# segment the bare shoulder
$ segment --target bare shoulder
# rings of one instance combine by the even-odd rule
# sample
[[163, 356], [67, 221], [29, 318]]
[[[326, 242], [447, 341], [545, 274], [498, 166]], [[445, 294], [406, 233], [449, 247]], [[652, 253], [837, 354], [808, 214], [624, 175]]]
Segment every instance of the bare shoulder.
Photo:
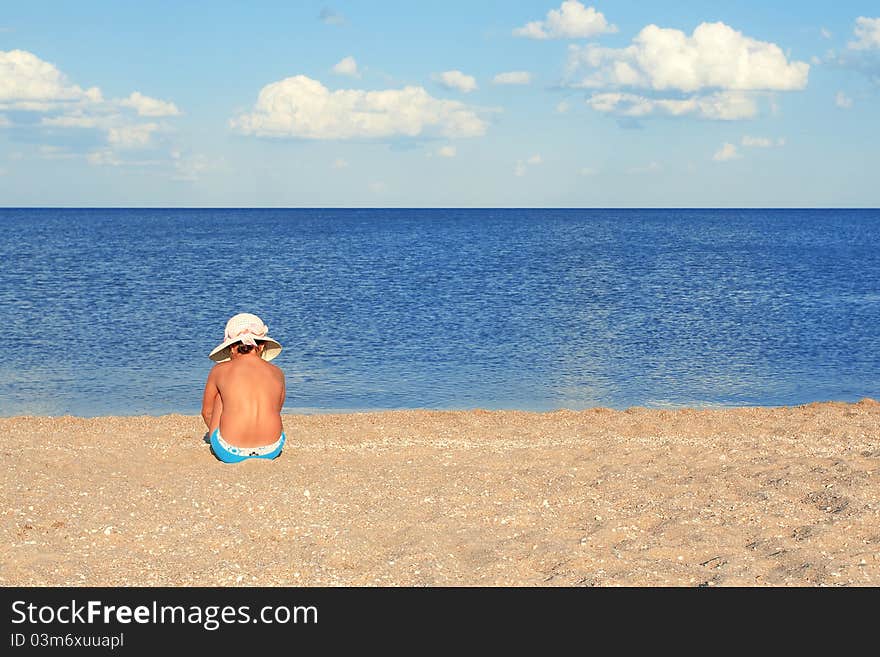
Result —
[[284, 379], [284, 373], [282, 369], [276, 365], [267, 362], [273, 373], [279, 378]]
[[209, 373], [209, 378], [216, 378], [223, 375], [224, 372], [228, 369], [231, 364], [231, 361], [226, 361], [224, 362], [216, 363]]

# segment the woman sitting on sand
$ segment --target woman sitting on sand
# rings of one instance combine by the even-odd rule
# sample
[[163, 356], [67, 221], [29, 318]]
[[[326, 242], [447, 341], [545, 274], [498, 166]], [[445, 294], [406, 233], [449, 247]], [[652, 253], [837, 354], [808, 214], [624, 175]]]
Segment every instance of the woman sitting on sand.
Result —
[[268, 329], [257, 315], [242, 313], [234, 316], [226, 323], [225, 340], [211, 352], [209, 357], [217, 363], [208, 376], [203, 397], [202, 416], [209, 430], [212, 451], [219, 460], [228, 463], [239, 462], [249, 458], [275, 459], [279, 456], [286, 440], [280, 415], [286, 395], [285, 379], [282, 370], [269, 362], [281, 352], [282, 346], [268, 335]]

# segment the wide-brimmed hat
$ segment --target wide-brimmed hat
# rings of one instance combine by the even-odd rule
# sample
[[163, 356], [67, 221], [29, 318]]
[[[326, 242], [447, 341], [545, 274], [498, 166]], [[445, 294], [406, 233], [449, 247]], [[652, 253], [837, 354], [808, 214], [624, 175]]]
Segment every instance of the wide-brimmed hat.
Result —
[[251, 345], [255, 345], [259, 342], [264, 344], [261, 357], [266, 361], [270, 361], [279, 355], [282, 350], [281, 344], [272, 338], [268, 336], [268, 328], [257, 315], [246, 313], [240, 313], [230, 318], [226, 325], [225, 332], [225, 339], [209, 354], [209, 358], [217, 362], [224, 362], [230, 359], [231, 346], [238, 342]]

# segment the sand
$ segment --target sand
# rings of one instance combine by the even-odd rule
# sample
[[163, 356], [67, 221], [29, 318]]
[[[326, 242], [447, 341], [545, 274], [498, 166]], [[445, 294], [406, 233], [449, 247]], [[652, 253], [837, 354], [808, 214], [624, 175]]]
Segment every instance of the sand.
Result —
[[199, 417], [21, 417], [1, 419], [3, 466], [0, 476], [0, 586], [65, 586], [761, 586], [880, 585], [880, 403], [867, 399], [854, 404], [819, 403], [796, 407], [707, 410], [598, 409], [541, 413], [510, 411], [398, 411], [328, 415], [284, 415], [288, 445], [279, 460], [226, 465], [216, 461], [203, 441], [204, 427]]

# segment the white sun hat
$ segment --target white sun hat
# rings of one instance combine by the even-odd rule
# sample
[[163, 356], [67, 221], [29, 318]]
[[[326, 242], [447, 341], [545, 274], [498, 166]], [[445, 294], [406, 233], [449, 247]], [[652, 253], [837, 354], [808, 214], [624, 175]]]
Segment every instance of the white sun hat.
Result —
[[231, 345], [240, 342], [247, 345], [256, 345], [258, 341], [264, 343], [262, 354], [264, 360], [269, 361], [278, 356], [282, 350], [282, 345], [268, 335], [268, 328], [257, 315], [246, 313], [240, 313], [230, 318], [225, 327], [225, 339], [208, 355], [212, 360], [218, 362], [224, 362], [230, 360]]

